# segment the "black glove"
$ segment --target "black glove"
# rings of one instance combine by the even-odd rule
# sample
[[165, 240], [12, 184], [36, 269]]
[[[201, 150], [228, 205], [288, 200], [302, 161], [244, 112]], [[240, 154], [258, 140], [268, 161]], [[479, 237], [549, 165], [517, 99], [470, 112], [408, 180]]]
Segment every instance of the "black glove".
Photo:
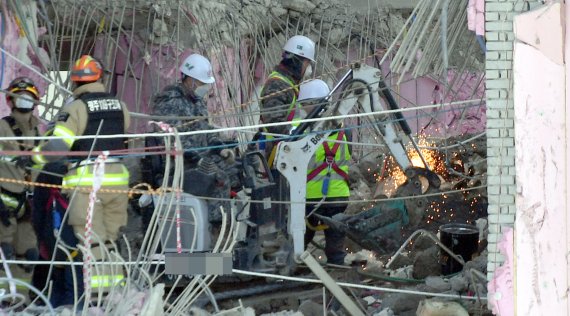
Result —
[[32, 167], [33, 163], [31, 156], [27, 155], [22, 155], [24, 156], [20, 156], [12, 160], [12, 161], [16, 163], [14, 164], [18, 167], [22, 169], [26, 169], [27, 168]]

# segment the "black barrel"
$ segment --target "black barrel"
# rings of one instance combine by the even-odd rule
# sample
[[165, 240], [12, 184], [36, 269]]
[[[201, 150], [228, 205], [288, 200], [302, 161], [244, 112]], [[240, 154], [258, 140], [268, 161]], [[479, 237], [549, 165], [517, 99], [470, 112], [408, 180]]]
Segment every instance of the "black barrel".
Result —
[[[466, 224], [453, 223], [449, 224], [443, 225], [440, 228], [440, 241], [454, 253], [462, 257], [465, 262], [470, 261], [473, 255], [477, 252], [478, 246], [479, 231], [476, 226]], [[458, 272], [462, 270], [462, 265], [454, 259], [446, 252], [442, 249], [440, 249], [441, 256], [442, 274], [447, 275]]]

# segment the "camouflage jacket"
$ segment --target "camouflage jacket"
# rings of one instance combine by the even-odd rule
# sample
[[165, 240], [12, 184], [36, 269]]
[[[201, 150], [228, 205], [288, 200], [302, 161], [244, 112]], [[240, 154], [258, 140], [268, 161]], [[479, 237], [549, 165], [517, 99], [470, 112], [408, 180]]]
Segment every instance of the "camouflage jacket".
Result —
[[[208, 122], [207, 117], [208, 117], [207, 106], [203, 100], [193, 97], [181, 83], [173, 85], [167, 86], [162, 92], [154, 96], [152, 100], [151, 114], [161, 116], [199, 116], [205, 118], [194, 120], [165, 120], [166, 123], [176, 127], [179, 132], [183, 132], [214, 129]], [[181, 136], [182, 143], [185, 150], [192, 148], [201, 148], [216, 145], [220, 143], [218, 135], [211, 133], [203, 134]]]
[[[290, 84], [280, 79], [270, 77], [264, 84], [261, 94], [261, 118], [264, 124], [287, 121], [288, 109], [297, 96], [296, 90], [292, 88]], [[280, 65], [278, 65], [274, 70], [290, 80], [292, 82], [298, 86], [300, 79], [294, 77], [287, 69]], [[287, 134], [290, 126], [285, 125], [273, 126], [266, 129], [271, 133]]]

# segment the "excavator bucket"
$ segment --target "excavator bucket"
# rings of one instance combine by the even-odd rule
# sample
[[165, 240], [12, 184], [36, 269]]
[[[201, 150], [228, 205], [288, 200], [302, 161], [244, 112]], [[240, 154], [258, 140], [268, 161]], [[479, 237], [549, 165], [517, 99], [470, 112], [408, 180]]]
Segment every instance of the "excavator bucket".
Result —
[[390, 252], [398, 248], [401, 242], [401, 236], [400, 231], [402, 227], [408, 224], [409, 220], [406, 208], [402, 200], [381, 202], [373, 208], [355, 215], [350, 216], [343, 214], [339, 214], [332, 217], [328, 217], [315, 214], [323, 223], [329, 226], [329, 229], [334, 229], [343, 232], [349, 238], [364, 248], [379, 253], [385, 253]]

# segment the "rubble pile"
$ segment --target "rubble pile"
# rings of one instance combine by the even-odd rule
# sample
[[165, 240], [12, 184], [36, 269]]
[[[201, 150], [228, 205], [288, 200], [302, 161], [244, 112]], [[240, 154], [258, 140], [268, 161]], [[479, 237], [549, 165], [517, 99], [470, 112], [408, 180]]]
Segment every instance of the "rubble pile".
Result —
[[[425, 229], [436, 233], [441, 225], [449, 223], [461, 223], [474, 224], [478, 218], [486, 218], [487, 201], [486, 184], [486, 140], [484, 136], [467, 143], [462, 143], [466, 139], [472, 138], [473, 134], [460, 137], [455, 137], [432, 143], [421, 151], [433, 158], [427, 160], [431, 168], [440, 176], [441, 183], [440, 188], [423, 193], [429, 194], [427, 207], [410, 207], [406, 204], [410, 222], [409, 226], [403, 227], [402, 235], [407, 237], [417, 229]], [[359, 202], [350, 204], [346, 212], [349, 215], [358, 214], [374, 207], [379, 200], [395, 197], [395, 187], [405, 182], [405, 178], [391, 158], [369, 156], [364, 160], [356, 162], [350, 169], [351, 195], [350, 200]], [[412, 158], [413, 165], [423, 166], [422, 161]]]

